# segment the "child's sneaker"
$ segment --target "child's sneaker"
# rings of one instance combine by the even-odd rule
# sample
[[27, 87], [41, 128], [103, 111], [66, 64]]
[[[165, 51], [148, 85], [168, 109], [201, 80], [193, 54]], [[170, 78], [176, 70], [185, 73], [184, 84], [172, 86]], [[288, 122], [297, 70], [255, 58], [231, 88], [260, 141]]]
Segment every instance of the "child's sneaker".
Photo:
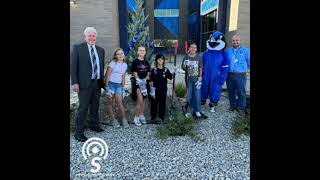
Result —
[[123, 128], [129, 128], [129, 125], [127, 120], [126, 119], [124, 120], [122, 126], [123, 124]]
[[213, 112], [214, 114], [215, 110], [214, 106], [210, 108], [210, 112]]
[[201, 116], [200, 112], [195, 112], [196, 116], [196, 117], [200, 118]]
[[186, 119], [187, 118], [190, 118], [192, 116], [191, 113], [190, 114], [189, 112], [185, 114]]
[[139, 118], [139, 119], [141, 123], [142, 124], [146, 124], [146, 119], [144, 115], [140, 115]]
[[139, 117], [135, 116], [133, 121], [136, 126], [141, 126], [142, 125], [139, 119]]
[[117, 119], [114, 119], [112, 123], [112, 126], [115, 128], [119, 128], [120, 126], [120, 125]]

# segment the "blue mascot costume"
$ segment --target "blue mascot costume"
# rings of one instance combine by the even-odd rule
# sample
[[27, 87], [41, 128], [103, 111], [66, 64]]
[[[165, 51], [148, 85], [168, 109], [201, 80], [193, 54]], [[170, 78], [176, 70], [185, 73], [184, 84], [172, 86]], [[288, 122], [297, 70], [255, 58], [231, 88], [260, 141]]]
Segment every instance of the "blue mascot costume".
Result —
[[211, 99], [209, 104], [211, 112], [215, 112], [214, 106], [216, 106], [220, 98], [221, 94], [221, 90], [224, 83], [226, 79], [229, 69], [230, 62], [228, 60], [224, 51], [223, 51], [226, 46], [226, 42], [222, 33], [217, 31], [211, 34], [209, 39], [206, 44], [208, 49], [204, 52], [202, 57], [203, 61], [202, 83], [201, 90], [201, 103], [203, 106], [206, 102], [206, 99]]

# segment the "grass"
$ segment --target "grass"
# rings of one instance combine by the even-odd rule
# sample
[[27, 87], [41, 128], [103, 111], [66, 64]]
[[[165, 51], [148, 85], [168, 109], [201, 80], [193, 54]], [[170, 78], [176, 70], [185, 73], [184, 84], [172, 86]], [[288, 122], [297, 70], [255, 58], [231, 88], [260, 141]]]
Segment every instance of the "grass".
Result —
[[243, 134], [246, 135], [250, 135], [250, 114], [248, 114], [244, 116], [238, 116], [236, 120], [233, 123], [232, 127], [233, 131], [233, 135], [238, 138]]
[[186, 87], [183, 85], [185, 84], [180, 82], [176, 84], [175, 88], [175, 92], [176, 96], [181, 98], [185, 97], [186, 93]]
[[170, 136], [184, 136], [188, 135], [189, 136], [193, 139], [195, 140], [204, 141], [195, 133], [194, 128], [195, 124], [197, 123], [196, 120], [191, 117], [190, 118], [186, 118], [183, 113], [179, 112], [175, 112], [173, 115], [173, 119], [162, 125], [157, 129], [157, 133], [156, 136], [161, 139], [165, 139], [169, 137]]

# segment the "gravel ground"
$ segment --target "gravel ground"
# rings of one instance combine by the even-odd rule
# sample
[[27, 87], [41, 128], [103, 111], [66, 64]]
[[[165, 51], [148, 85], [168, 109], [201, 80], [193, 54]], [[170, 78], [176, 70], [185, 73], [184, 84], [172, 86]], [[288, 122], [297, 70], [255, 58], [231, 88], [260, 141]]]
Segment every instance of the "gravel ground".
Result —
[[208, 105], [202, 106], [202, 110], [209, 118], [198, 123], [195, 130], [200, 137], [205, 140], [202, 142], [197, 142], [187, 136], [177, 137], [171, 137], [165, 140], [161, 140], [156, 137], [156, 128], [160, 125], [145, 125], [138, 127], [131, 124], [128, 129], [114, 129], [109, 126], [102, 126], [106, 132], [98, 133], [86, 130], [85, 134], [88, 138], [93, 137], [98, 137], [106, 141], [109, 148], [109, 152], [107, 158], [99, 162], [101, 166], [100, 172], [93, 174], [89, 171], [92, 167], [90, 162], [84, 161], [81, 152], [82, 143], [75, 140], [73, 136], [70, 137], [70, 169], [71, 167], [70, 175], [71, 179], [237, 179], [250, 179], [250, 137], [246, 136], [242, 136], [238, 139], [234, 139], [231, 133], [231, 125], [236, 113], [227, 111], [228, 105], [227, 98], [222, 96], [215, 113], [210, 113]]
[[[84, 143], [78, 142], [74, 139], [73, 134], [70, 138], [70, 175], [71, 179], [213, 179], [217, 180], [224, 179], [241, 180], [250, 179], [250, 137], [246, 136], [242, 136], [238, 139], [234, 139], [231, 133], [231, 125], [237, 113], [228, 112], [228, 99], [222, 96], [215, 113], [210, 113], [208, 105], [202, 106], [202, 112], [210, 117], [206, 120], [202, 120], [196, 125], [195, 132], [205, 141], [201, 142], [197, 142], [187, 136], [179, 137], [171, 137], [165, 140], [160, 140], [155, 136], [158, 125], [145, 125], [138, 127], [131, 124], [128, 129], [114, 129], [109, 126], [101, 125], [106, 130], [101, 133], [96, 133], [88, 130], [84, 133], [88, 138], [93, 137], [98, 137], [106, 141], [109, 148], [108, 156], [105, 160], [99, 161], [101, 169], [98, 173], [93, 174], [89, 171], [92, 167], [89, 161], [84, 161], [83, 157], [81, 153], [81, 148]], [[176, 78], [176, 82], [184, 82], [184, 72], [179, 69]], [[76, 94], [71, 92], [71, 102], [77, 102], [77, 98]], [[178, 56], [177, 61], [178, 69], [180, 67], [183, 56]], [[247, 94], [250, 94], [250, 79], [248, 76], [247, 90]], [[130, 88], [129, 76], [126, 77], [126, 87]], [[174, 63], [167, 63], [166, 65], [171, 71]], [[168, 88], [170, 89], [172, 85], [172, 81], [168, 81]], [[168, 91], [168, 97], [172, 93]]]

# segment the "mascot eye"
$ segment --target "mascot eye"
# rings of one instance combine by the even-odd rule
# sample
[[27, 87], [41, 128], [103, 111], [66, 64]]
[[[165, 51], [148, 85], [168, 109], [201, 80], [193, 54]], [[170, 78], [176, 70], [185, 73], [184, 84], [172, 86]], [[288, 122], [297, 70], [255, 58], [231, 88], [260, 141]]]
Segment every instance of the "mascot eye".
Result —
[[220, 34], [219, 39], [222, 39], [224, 37], [221, 35]]

